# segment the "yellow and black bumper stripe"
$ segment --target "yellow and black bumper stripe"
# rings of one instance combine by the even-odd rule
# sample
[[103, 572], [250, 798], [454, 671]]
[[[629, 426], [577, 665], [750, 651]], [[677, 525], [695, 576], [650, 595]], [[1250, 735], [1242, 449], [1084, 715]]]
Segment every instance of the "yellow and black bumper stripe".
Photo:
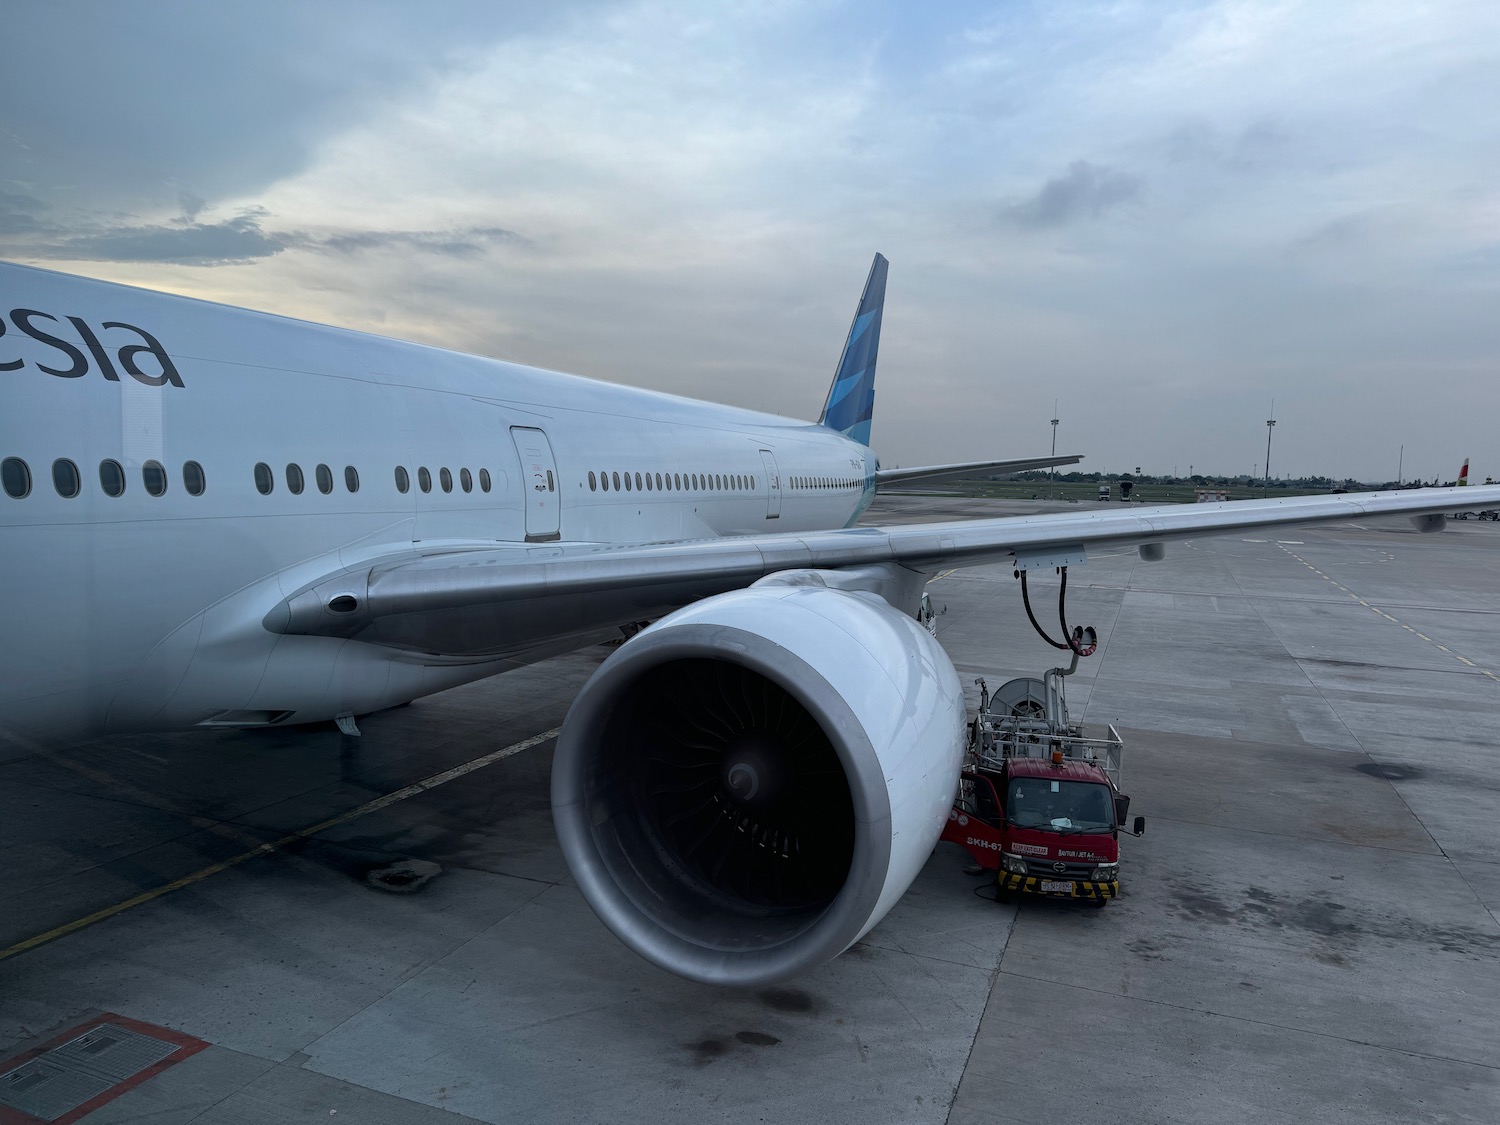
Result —
[[[1043, 894], [1049, 897], [1070, 897], [1084, 899], [1107, 899], [1119, 896], [1119, 885], [1117, 881], [1100, 882], [1077, 880], [1072, 881], [1073, 890], [1071, 895], [1055, 891], [1042, 892], [1039, 885], [1045, 880], [1035, 876], [1025, 876], [1001, 871], [998, 875], [998, 886], [1001, 891], [1038, 894]], [[1049, 878], [1044, 881], [1067, 881]]]

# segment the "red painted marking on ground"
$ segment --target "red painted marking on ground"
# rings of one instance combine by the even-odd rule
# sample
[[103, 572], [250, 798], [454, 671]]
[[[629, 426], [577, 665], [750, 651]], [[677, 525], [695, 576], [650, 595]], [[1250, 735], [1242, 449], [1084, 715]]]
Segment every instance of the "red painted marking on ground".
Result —
[[0, 1125], [69, 1125], [174, 1065], [207, 1048], [210, 1044], [189, 1035], [115, 1014], [106, 1012], [65, 1031], [40, 1045], [0, 1062], [0, 1077], [22, 1066], [47, 1052], [105, 1024], [112, 1024], [136, 1033], [179, 1048], [167, 1057], [115, 1085], [63, 1115], [49, 1122], [0, 1104]]

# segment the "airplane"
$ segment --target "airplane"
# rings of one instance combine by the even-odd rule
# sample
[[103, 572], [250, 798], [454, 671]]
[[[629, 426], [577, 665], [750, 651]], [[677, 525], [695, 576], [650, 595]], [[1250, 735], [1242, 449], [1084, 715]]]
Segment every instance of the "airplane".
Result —
[[[853, 526], [879, 488], [905, 480], [1075, 463], [1077, 456], [996, 460], [905, 470], [881, 469], [869, 441], [888, 262], [876, 254], [818, 422], [778, 417], [15, 264], [0, 263], [0, 739], [28, 748], [127, 732], [272, 727], [334, 720], [354, 732], [356, 717], [633, 630], [578, 693], [557, 740], [551, 785], [556, 835], [583, 895], [611, 931], [652, 963], [700, 983], [752, 987], [801, 974], [855, 944], [903, 894], [932, 850], [951, 806], [964, 743], [965, 703], [955, 667], [917, 618], [925, 581], [940, 568], [1011, 560], [1019, 571], [1085, 562], [1089, 550], [1131, 548], [1154, 560], [1175, 540], [1329, 520], [1407, 515], [1424, 532], [1442, 529], [1452, 488], [1259, 500], [894, 526]], [[1500, 503], [1500, 487], [1466, 486], [1464, 503]]]

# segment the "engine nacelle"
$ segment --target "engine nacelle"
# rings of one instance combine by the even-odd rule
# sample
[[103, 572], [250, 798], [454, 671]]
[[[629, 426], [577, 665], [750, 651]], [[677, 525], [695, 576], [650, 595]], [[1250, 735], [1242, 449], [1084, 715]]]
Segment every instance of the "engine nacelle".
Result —
[[792, 977], [839, 955], [874, 926], [910, 885], [935, 845], [953, 801], [963, 748], [965, 709], [959, 678], [945, 652], [924, 628], [874, 595], [810, 586], [769, 585], [719, 595], [678, 611], [627, 642], [602, 665], [575, 700], [557, 743], [552, 782], [554, 820], [563, 852], [585, 897], [605, 924], [632, 949], [662, 968], [703, 983], [748, 987]]

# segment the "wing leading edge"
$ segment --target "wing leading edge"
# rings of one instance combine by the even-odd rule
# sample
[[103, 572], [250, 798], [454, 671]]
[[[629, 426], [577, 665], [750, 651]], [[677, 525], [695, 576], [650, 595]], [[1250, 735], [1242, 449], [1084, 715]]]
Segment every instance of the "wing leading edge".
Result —
[[655, 618], [698, 599], [742, 587], [781, 571], [893, 564], [919, 572], [1002, 560], [1146, 545], [1283, 526], [1406, 515], [1422, 530], [1439, 530], [1454, 507], [1500, 506], [1500, 486], [1469, 486], [1462, 491], [1452, 488], [1239, 501], [883, 527], [867, 527], [626, 547], [579, 544], [546, 549], [484, 545], [425, 554], [403, 552], [332, 575], [286, 599], [264, 618], [264, 628], [279, 634], [343, 637], [404, 650], [463, 659], [479, 659], [627, 622]]

